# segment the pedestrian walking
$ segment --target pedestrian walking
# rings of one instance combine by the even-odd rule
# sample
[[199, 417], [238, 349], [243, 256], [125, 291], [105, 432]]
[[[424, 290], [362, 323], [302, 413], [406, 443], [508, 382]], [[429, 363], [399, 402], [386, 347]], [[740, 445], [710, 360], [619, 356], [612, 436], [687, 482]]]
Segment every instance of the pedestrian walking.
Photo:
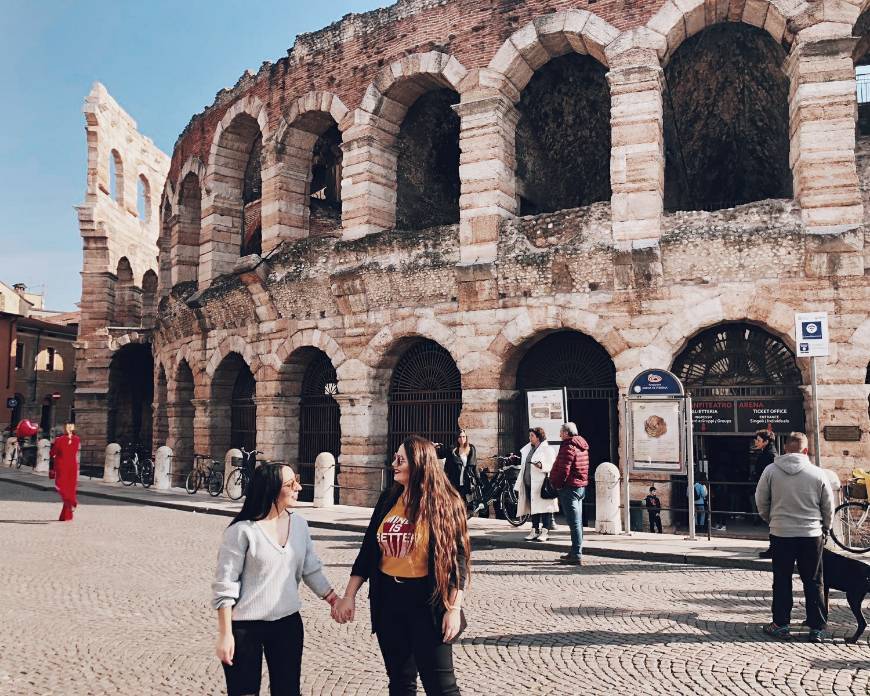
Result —
[[699, 474], [694, 486], [693, 494], [696, 519], [696, 530], [701, 529], [706, 525], [708, 510], [708, 500], [709, 492], [706, 483], [706, 476]]
[[571, 544], [569, 552], [558, 559], [560, 563], [570, 565], [582, 565], [583, 522], [582, 517], [582, 506], [588, 481], [589, 455], [589, 447], [587, 441], [578, 434], [577, 426], [572, 421], [562, 424], [560, 431], [561, 444], [550, 474], [551, 485], [558, 491], [558, 496], [570, 530]]
[[470, 477], [477, 473], [477, 458], [475, 446], [470, 443], [465, 430], [459, 430], [455, 445], [452, 449], [445, 448], [444, 457], [445, 461], [444, 470], [451, 483], [464, 499], [468, 500]]
[[333, 607], [333, 618], [342, 623], [353, 620], [355, 615], [355, 596], [364, 582], [369, 580], [372, 631], [376, 634], [387, 672], [390, 696], [409, 696], [415, 694], [418, 671], [426, 694], [430, 696], [459, 694], [454, 671], [451, 643], [462, 630], [462, 602], [468, 574], [470, 551], [464, 504], [439, 465], [434, 445], [419, 436], [410, 436], [398, 449], [393, 460], [394, 484], [377, 502], [343, 597]]
[[304, 632], [300, 611], [299, 585], [302, 580], [318, 596], [333, 605], [338, 599], [323, 571], [321, 562], [315, 551], [306, 520], [289, 508], [296, 504], [301, 486], [290, 466], [276, 463], [264, 463], [255, 468], [242, 509], [225, 530], [219, 553], [213, 589], [213, 606], [218, 612], [218, 634], [216, 653], [223, 665], [228, 696], [259, 695], [264, 652], [269, 674], [270, 691], [273, 696], [299, 695]]
[[[752, 446], [752, 455], [750, 463], [750, 480], [755, 482], [757, 486], [761, 474], [767, 466], [773, 463], [778, 454], [775, 445], [773, 433], [766, 430], [758, 430], [754, 436]], [[772, 552], [769, 544], [768, 548], [758, 553], [760, 558], [772, 558]], [[758, 512], [754, 494], [751, 501], [753, 511]]]
[[77, 487], [79, 470], [78, 457], [80, 446], [80, 439], [75, 433], [75, 425], [67, 422], [64, 426], [64, 433], [56, 437], [50, 448], [50, 460], [54, 473], [55, 487], [61, 498], [63, 505], [58, 521], [72, 521], [74, 511], [77, 506]]
[[823, 549], [826, 535], [831, 526], [833, 510], [833, 497], [829, 482], [823, 471], [811, 463], [808, 457], [808, 441], [805, 434], [793, 431], [785, 441], [785, 454], [779, 456], [763, 471], [756, 490], [755, 498], [761, 517], [769, 522], [773, 571], [772, 622], [764, 627], [764, 632], [771, 637], [786, 638], [791, 634], [789, 627], [793, 602], [792, 575], [796, 562], [804, 591], [810, 642], [822, 642], [827, 621], [827, 609], [823, 593]]
[[518, 477], [513, 489], [518, 493], [517, 504], [517, 516], [531, 515], [532, 529], [525, 540], [547, 541], [553, 515], [558, 509], [558, 501], [554, 498], [542, 498], [542, 488], [552, 468], [557, 454], [547, 443], [545, 431], [539, 427], [528, 430], [529, 442], [521, 449], [522, 475]]
[[657, 495], [657, 489], [652, 485], [649, 489], [649, 493], [644, 500], [645, 506], [648, 513], [650, 532], [654, 532], [663, 533], [660, 516], [661, 508], [661, 502]]

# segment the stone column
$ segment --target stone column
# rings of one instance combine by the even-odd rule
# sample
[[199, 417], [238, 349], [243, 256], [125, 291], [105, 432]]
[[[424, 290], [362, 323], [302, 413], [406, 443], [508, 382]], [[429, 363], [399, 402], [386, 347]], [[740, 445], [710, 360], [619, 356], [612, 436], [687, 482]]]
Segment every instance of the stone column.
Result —
[[817, 38], [811, 34], [819, 27], [812, 27], [799, 34], [785, 63], [785, 69], [790, 79], [789, 104], [790, 134], [790, 163], [793, 175], [795, 198], [800, 205], [803, 219], [811, 233], [839, 233], [862, 224], [863, 210], [855, 163], [855, 133], [856, 89], [852, 50], [857, 40], [853, 36]]
[[460, 259], [463, 264], [487, 263], [496, 260], [499, 223], [502, 219], [514, 216], [517, 212], [515, 139], [518, 113], [511, 99], [499, 92], [486, 96], [472, 93], [471, 98], [453, 107], [461, 118], [460, 135], [460, 166], [459, 171], [461, 183], [460, 210]]
[[656, 240], [660, 237], [664, 187], [663, 74], [655, 50], [638, 50], [615, 57], [607, 76], [611, 94], [611, 135], [612, 141], [610, 167], [612, 194], [612, 227], [614, 241]]
[[[192, 399], [191, 403], [194, 409], [193, 430], [194, 453], [208, 455], [222, 458], [226, 448], [225, 443], [229, 442], [230, 406], [213, 404], [210, 399]], [[226, 431], [224, 438], [214, 437], [216, 428], [221, 428]]]
[[168, 431], [167, 446], [173, 450], [173, 474], [178, 475], [185, 475], [192, 469], [194, 449], [194, 407], [190, 400], [185, 401], [168, 403], [166, 407], [168, 424]]
[[256, 405], [257, 423], [257, 449], [263, 452], [262, 458], [268, 460], [281, 461], [293, 466], [298, 462], [299, 413], [300, 397], [270, 396], [257, 396], [253, 399]]
[[[386, 480], [384, 474], [389, 456], [387, 449], [387, 403], [385, 398], [375, 398], [369, 394], [358, 395], [340, 394], [335, 396], [341, 408], [341, 447], [338, 480], [340, 500], [341, 504], [362, 505], [373, 505], [379, 494], [377, 490]], [[350, 490], [352, 488], [369, 490]]]
[[312, 151], [318, 136], [292, 128], [280, 155], [276, 151], [276, 143], [264, 152], [264, 165], [262, 171], [262, 195], [261, 214], [263, 255], [269, 253], [285, 239], [300, 239], [308, 235], [309, 205]]
[[84, 394], [77, 390], [75, 400], [76, 428], [81, 440], [81, 462], [83, 466], [96, 467], [103, 465], [107, 438], [108, 413], [105, 406], [106, 402], [104, 393], [98, 393]]
[[203, 197], [202, 226], [198, 274], [199, 289], [207, 288], [214, 279], [220, 275], [231, 272], [240, 255], [242, 223], [242, 203], [238, 200], [230, 200], [213, 194]]
[[[345, 134], [342, 146], [343, 157], [341, 190], [343, 239], [350, 240], [359, 238], [375, 232], [394, 228], [396, 217], [397, 185], [397, 151], [394, 145], [396, 132], [390, 132], [372, 124], [353, 125]], [[391, 128], [390, 124], [383, 123], [383, 128]], [[364, 114], [369, 119], [375, 118]]]
[[[501, 454], [498, 450], [498, 402], [502, 394], [502, 390], [491, 388], [466, 388], [462, 392], [462, 408], [459, 418], [459, 426], [466, 430], [470, 443], [474, 444], [479, 459]], [[479, 462], [479, 466], [485, 466], [485, 462]]]

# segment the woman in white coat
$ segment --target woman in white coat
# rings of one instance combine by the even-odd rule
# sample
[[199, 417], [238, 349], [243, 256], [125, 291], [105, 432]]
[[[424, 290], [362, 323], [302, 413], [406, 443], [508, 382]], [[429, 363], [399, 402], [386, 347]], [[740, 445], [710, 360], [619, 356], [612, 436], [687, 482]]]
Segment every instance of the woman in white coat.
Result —
[[558, 511], [558, 500], [541, 498], [541, 489], [547, 475], [551, 470], [557, 454], [547, 443], [545, 433], [542, 428], [529, 429], [529, 442], [520, 451], [522, 467], [514, 488], [518, 495], [517, 515], [531, 514], [533, 528], [525, 540], [547, 541], [548, 537], [548, 528], [552, 526], [553, 513]]

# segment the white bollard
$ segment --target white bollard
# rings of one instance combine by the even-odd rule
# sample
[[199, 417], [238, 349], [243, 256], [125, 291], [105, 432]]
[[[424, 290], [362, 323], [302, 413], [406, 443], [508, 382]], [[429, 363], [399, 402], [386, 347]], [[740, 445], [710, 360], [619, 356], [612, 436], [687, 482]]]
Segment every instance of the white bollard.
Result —
[[158, 448], [155, 461], [155, 476], [154, 487], [160, 490], [166, 490], [170, 489], [172, 484], [171, 477], [171, 470], [173, 458], [173, 450], [169, 447], [164, 445]]
[[7, 467], [13, 466], [12, 458], [17, 444], [17, 438], [13, 436], [6, 439], [3, 458], [3, 465]]
[[322, 452], [315, 458], [314, 484], [313, 507], [329, 507], [334, 505], [335, 476], [336, 464], [334, 456], [328, 452]]
[[234, 490], [230, 492], [228, 485], [230, 476], [233, 470], [233, 459], [241, 460], [242, 456], [241, 450], [237, 448], [232, 448], [226, 452], [224, 463], [224, 486], [226, 494], [235, 496], [240, 493], [238, 485], [234, 486]]
[[33, 472], [40, 475], [48, 476], [49, 468], [51, 441], [45, 439], [40, 439], [37, 444], [37, 450], [36, 465]]
[[104, 474], [103, 481], [109, 483], [116, 483], [120, 481], [119, 471], [120, 467], [121, 447], [118, 443], [110, 443], [105, 450]]
[[619, 469], [613, 464], [609, 462], [604, 462], [598, 465], [595, 474], [596, 506], [596, 532], [603, 534], [622, 534], [622, 525], [620, 512], [620, 476]]

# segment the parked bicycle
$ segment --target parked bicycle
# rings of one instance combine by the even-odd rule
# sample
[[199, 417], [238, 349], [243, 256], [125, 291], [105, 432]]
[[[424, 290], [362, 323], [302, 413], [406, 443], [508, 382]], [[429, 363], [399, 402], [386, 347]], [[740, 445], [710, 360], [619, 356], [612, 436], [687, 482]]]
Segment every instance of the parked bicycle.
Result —
[[256, 465], [256, 456], [263, 453], [256, 450], [249, 451], [241, 447], [242, 458], [233, 460], [233, 470], [227, 479], [226, 488], [226, 492], [228, 497], [233, 500], [238, 500], [245, 496]]
[[119, 472], [119, 478], [121, 483], [126, 486], [131, 486], [137, 483], [141, 484], [144, 488], [148, 488], [153, 484], [155, 470], [153, 460], [149, 457], [144, 457], [140, 460], [139, 451], [135, 446], [129, 446], [126, 450], [122, 451]]
[[517, 515], [517, 495], [513, 487], [521, 469], [519, 456], [515, 454], [506, 456], [495, 456], [499, 468], [492, 477], [470, 469], [469, 494], [466, 499], [467, 509], [467, 517], [471, 517], [479, 511], [487, 508], [490, 504], [495, 503], [509, 523], [517, 528], [527, 521], [528, 515]]
[[844, 489], [845, 502], [837, 506], [834, 512], [831, 536], [834, 542], [844, 550], [855, 553], [865, 553], [870, 552], [870, 504], [864, 479], [852, 478]]
[[213, 498], [220, 495], [224, 488], [223, 472], [219, 462], [208, 455], [194, 454], [194, 467], [186, 476], [185, 488], [189, 495], [195, 494], [201, 487], [206, 489]]
[[13, 446], [11, 454], [10, 466], [19, 469], [24, 465], [30, 466], [36, 468], [37, 449], [36, 445], [22, 445], [18, 440]]

